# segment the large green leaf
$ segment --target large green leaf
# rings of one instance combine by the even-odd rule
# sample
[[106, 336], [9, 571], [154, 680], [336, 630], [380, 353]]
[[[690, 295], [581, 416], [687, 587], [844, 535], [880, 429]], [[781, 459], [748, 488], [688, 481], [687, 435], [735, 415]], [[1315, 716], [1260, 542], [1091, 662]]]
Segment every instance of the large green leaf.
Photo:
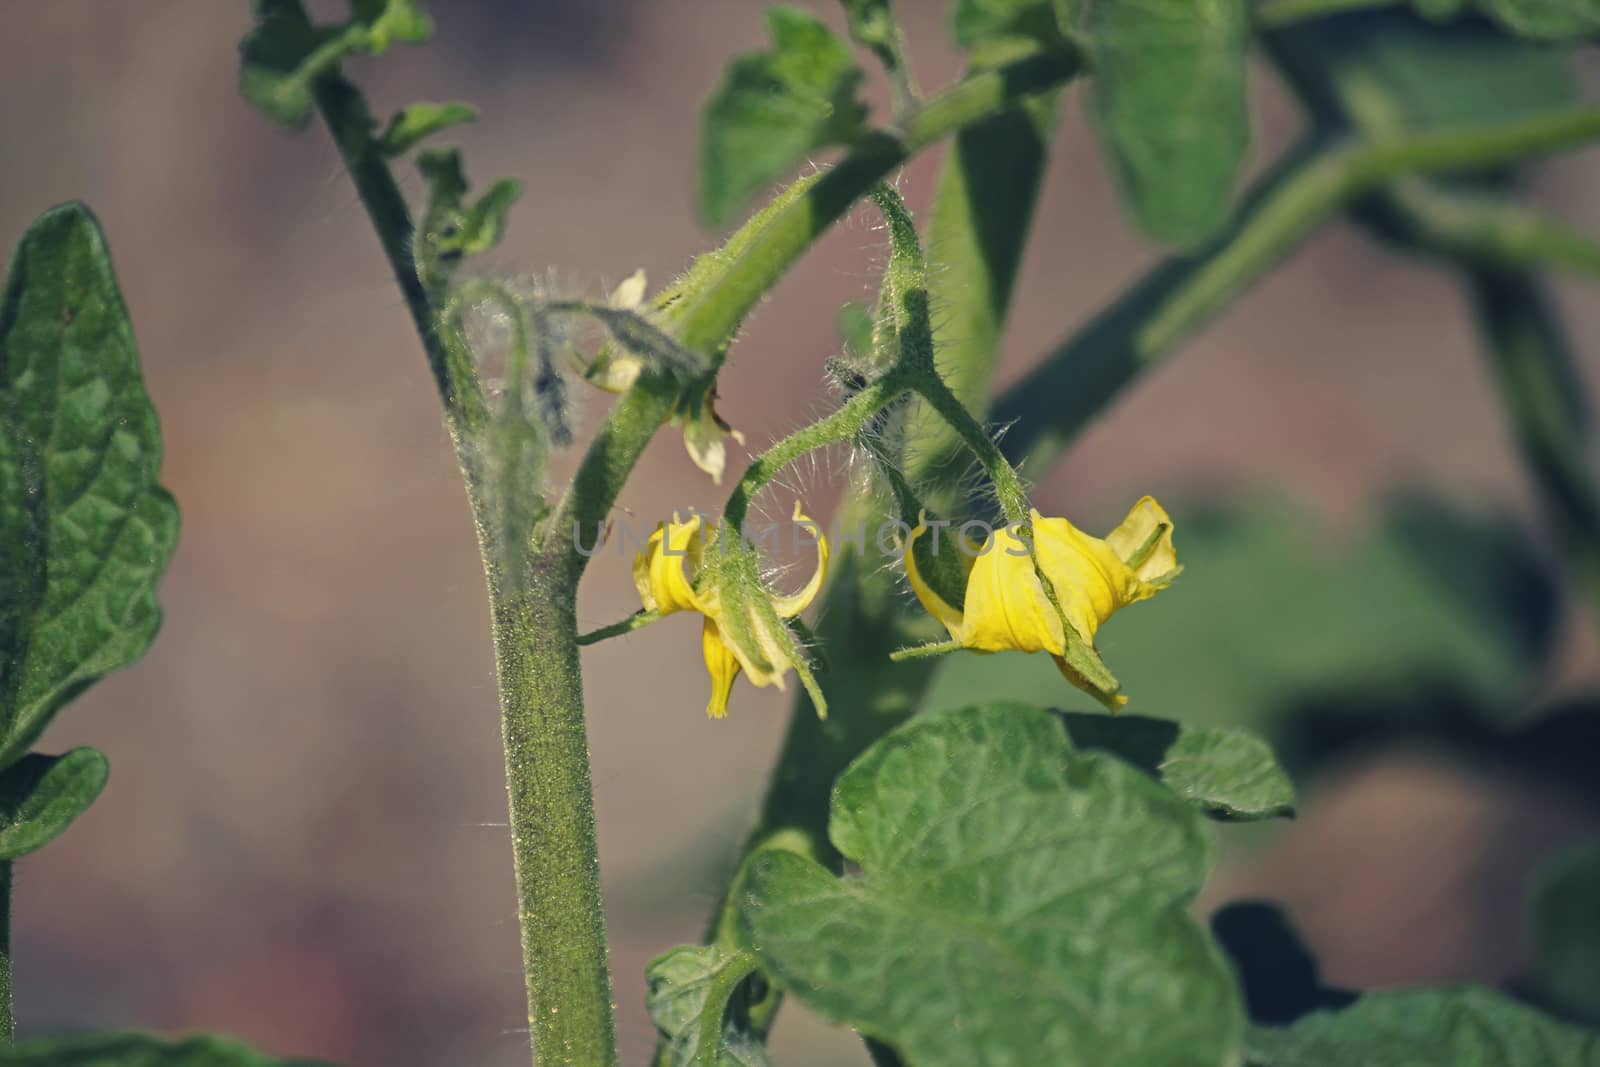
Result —
[[1079, 749], [1107, 751], [1155, 776], [1174, 792], [1210, 816], [1227, 820], [1251, 820], [1293, 815], [1296, 796], [1291, 781], [1263, 740], [1238, 730], [1196, 728], [1165, 720], [1129, 715], [1112, 716], [1092, 713], [1068, 713], [1064, 717], [1073, 745]]
[[1564, 1014], [1600, 1026], [1600, 843], [1593, 843], [1561, 856], [1541, 868], [1535, 882], [1532, 912], [1535, 949], [1531, 985], [1541, 1002]]
[[104, 755], [92, 748], [80, 747], [61, 756], [27, 755], [0, 774], [0, 861], [10, 861], [38, 850], [61, 833], [95, 801], [107, 781], [108, 765]]
[[741, 929], [764, 968], [821, 1013], [888, 1043], [916, 1067], [986, 1063], [1163, 1067], [1234, 1063], [1243, 1032], [1242, 1008], [1230, 971], [1212, 942], [1185, 911], [1213, 862], [1210, 837], [1201, 815], [1145, 774], [1107, 755], [1074, 751], [1059, 718], [1032, 707], [996, 704], [917, 718], [870, 747], [836, 783], [829, 830], [833, 843], [862, 873], [839, 878], [809, 859], [784, 851], [761, 852], [749, 862], [740, 903]]
[[139, 658], [160, 626], [154, 589], [176, 543], [178, 519], [175, 504], [158, 482], [162, 451], [157, 417], [144, 387], [135, 343], [102, 232], [87, 208], [71, 203], [47, 212], [28, 229], [13, 256], [0, 308], [0, 530], [6, 534], [6, 552], [0, 559], [0, 588], [5, 594], [0, 625], [0, 769], [17, 761], [60, 706], [100, 677]]
[[[1323, 697], [1365, 688], [1402, 692], [1447, 679], [1454, 690], [1487, 707], [1502, 707], [1525, 694], [1552, 652], [1559, 602], [1552, 578], [1524, 534], [1496, 519], [1463, 513], [1422, 497], [1394, 500], [1371, 528], [1336, 535], [1293, 506], [1256, 500], [1175, 516], [1176, 544], [1186, 572], [1163, 596], [1118, 614], [1101, 633], [1114, 649], [1132, 711], [1177, 718], [1189, 725], [1265, 726], [1279, 713], [1311, 696]], [[938, 708], [997, 698], [1084, 709], [1094, 705], [1065, 682], [1048, 656], [958, 653], [945, 657], [923, 707]]]
[[1157, 239], [1194, 244], [1214, 234], [1229, 218], [1235, 180], [1250, 138], [1244, 74], [1249, 22], [1243, 0], [1106, 0], [1088, 6], [1085, 26], [1094, 68], [1091, 99], [1100, 135], [1139, 223]]
[[749, 990], [755, 970], [755, 959], [745, 951], [728, 952], [716, 945], [678, 946], [652, 961], [647, 968], [647, 1009], [666, 1043], [657, 1063], [661, 1067], [766, 1067], [769, 1063], [764, 1046], [746, 1027]]
[[314, 1061], [281, 1059], [267, 1056], [229, 1039], [210, 1036], [198, 1036], [175, 1042], [168, 1042], [143, 1034], [103, 1034], [26, 1042], [11, 1050], [0, 1051], [0, 1067], [327, 1067]]
[[240, 90], [245, 99], [277, 123], [299, 125], [308, 118], [313, 105], [312, 84], [349, 55], [379, 55], [394, 43], [419, 43], [431, 37], [432, 25], [419, 0], [353, 0], [351, 20], [339, 25], [314, 25], [308, 18], [299, 0], [254, 0], [256, 26], [241, 42]]
[[1538, 1067], [1595, 1067], [1600, 1064], [1600, 1034], [1561, 1023], [1486, 988], [1464, 988], [1448, 990], [1406, 990], [1364, 994], [1345, 1010], [1312, 1012], [1286, 1028], [1255, 1028], [1250, 1035], [1248, 1061], [1251, 1067]]
[[703, 112], [700, 157], [699, 209], [706, 222], [722, 225], [756, 191], [793, 170], [811, 152], [830, 145], [849, 143], [863, 130], [866, 110], [855, 98], [862, 75], [847, 46], [816, 17], [800, 9], [780, 6], [768, 10], [766, 20], [773, 43], [772, 50], [738, 56], [730, 64]]

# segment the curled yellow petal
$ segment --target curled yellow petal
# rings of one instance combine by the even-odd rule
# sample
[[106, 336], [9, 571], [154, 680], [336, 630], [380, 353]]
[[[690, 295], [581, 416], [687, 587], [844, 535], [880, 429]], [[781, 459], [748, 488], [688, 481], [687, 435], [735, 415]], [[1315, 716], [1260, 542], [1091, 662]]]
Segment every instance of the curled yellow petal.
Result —
[[802, 589], [792, 594], [773, 596], [772, 602], [779, 618], [792, 618], [800, 614], [815, 598], [825, 581], [830, 557], [828, 542], [819, 524], [805, 515], [800, 503], [796, 500], [793, 511], [792, 521], [796, 529], [807, 526], [815, 536], [814, 546], [817, 551], [817, 564], [809, 580]]

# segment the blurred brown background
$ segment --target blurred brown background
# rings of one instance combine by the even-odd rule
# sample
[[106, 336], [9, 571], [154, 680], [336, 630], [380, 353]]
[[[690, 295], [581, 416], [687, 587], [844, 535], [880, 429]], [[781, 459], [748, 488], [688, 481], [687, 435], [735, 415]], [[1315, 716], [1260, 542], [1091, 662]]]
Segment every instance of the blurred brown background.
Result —
[[[0, 240], [8, 248], [38, 211], [68, 197], [88, 200], [107, 228], [167, 435], [166, 479], [184, 510], [184, 535], [163, 592], [168, 622], [148, 659], [97, 687], [50, 731], [47, 749], [92, 742], [110, 754], [114, 774], [103, 800], [59, 843], [21, 865], [16, 902], [18, 1009], [24, 1033], [123, 1025], [231, 1030], [281, 1052], [319, 1055], [357, 1067], [526, 1064], [501, 760], [483, 590], [466, 508], [420, 351], [349, 182], [321, 129], [290, 137], [237, 99], [235, 45], [249, 23], [245, 0], [54, 0], [8, 6], [0, 52]], [[1327, 232], [1097, 425], [1039, 490], [1045, 510], [1105, 516], [1147, 490], [1179, 501], [1238, 486], [1289, 485], [1337, 527], [1388, 484], [1422, 480], [1458, 497], [1533, 512], [1453, 288], [1338, 227]], [[729, 0], [439, 0], [437, 43], [355, 66], [381, 114], [413, 99], [469, 99], [484, 118], [458, 135], [477, 182], [514, 174], [527, 184], [497, 266], [597, 295], [641, 265], [660, 284], [714, 239], [691, 219], [696, 110], [730, 53], [760, 44], [759, 4]], [[1514, 915], [1528, 865], [1553, 844], [1596, 829], [1594, 818], [1530, 781], [1486, 779], [1435, 759], [1392, 754], [1312, 789], [1300, 820], [1270, 848], [1227, 865], [1212, 896], [1262, 892], [1286, 900], [1337, 981], [1361, 984], [1504, 977], [1524, 951]], [[783, 728], [785, 699], [740, 685], [730, 720], [707, 722], [695, 628], [670, 624], [586, 652], [594, 771], [622, 1029], [635, 1062], [650, 1044], [640, 973], [650, 955], [696, 936], [718, 884], [713, 868], [737, 842]], [[758, 447], [820, 410], [837, 306], [870, 296], [883, 248], [867, 216], [856, 216], [808, 256], [751, 323], [722, 382], [723, 412]], [[1049, 174], [1005, 355], [1012, 378], [1158, 254], [1132, 234], [1072, 105]], [[667, 432], [622, 501], [636, 517], [721, 499]], [[794, 1011], [779, 1026], [780, 1063], [865, 1063], [856, 1041]], [[1593, 230], [1600, 161], [1590, 154], [1542, 171], [1538, 195]], [[924, 85], [955, 75], [939, 3], [901, 3]], [[585, 624], [608, 622], [635, 608], [625, 563], [601, 557], [582, 595]], [[1265, 71], [1258, 71], [1256, 166], [1286, 142], [1299, 119]], [[1580, 354], [1600, 350], [1600, 301], [1573, 285], [1560, 289]], [[1562, 660], [1566, 687], [1597, 679], [1591, 640], [1580, 634]], [[935, 169], [923, 160], [901, 182], [914, 207], [926, 203]], [[817, 501], [831, 500], [835, 475], [824, 463], [800, 480]], [[1372, 907], [1405, 886], [1405, 909]], [[834, 3], [809, 3], [837, 25]]]

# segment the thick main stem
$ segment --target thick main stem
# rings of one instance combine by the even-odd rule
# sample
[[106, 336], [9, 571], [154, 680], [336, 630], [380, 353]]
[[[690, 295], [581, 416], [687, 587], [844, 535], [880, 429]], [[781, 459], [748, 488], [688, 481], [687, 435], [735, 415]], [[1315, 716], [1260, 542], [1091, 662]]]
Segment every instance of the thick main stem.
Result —
[[373, 144], [366, 105], [358, 91], [335, 73], [318, 81], [315, 98], [377, 233], [428, 357], [472, 504], [488, 581], [502, 718], [518, 908], [535, 1067], [606, 1067], [617, 1062], [614, 1015], [599, 878], [593, 802], [579, 662], [575, 604], [578, 569], [545, 560], [528, 564], [526, 546], [497, 544], [499, 525], [487, 506], [480, 440], [489, 415], [470, 360], [441, 330], [437, 309], [411, 262], [412, 219], [384, 158]]
[[491, 597], [518, 904], [531, 1031], [536, 1064], [593, 1067], [617, 1062], [614, 1015], [602, 904], [576, 620], [575, 585], [560, 575], [533, 575], [525, 591], [499, 582], [491, 567]]

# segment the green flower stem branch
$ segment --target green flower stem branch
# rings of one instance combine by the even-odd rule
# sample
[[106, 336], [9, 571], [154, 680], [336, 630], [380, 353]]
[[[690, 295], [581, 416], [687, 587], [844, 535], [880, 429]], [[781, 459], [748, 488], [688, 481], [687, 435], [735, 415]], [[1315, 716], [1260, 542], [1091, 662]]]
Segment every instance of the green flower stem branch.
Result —
[[[490, 519], [479, 437], [491, 418], [470, 357], [456, 330], [441, 328], [439, 301], [420, 281], [411, 255], [413, 220], [374, 138], [370, 114], [358, 91], [334, 70], [316, 79], [314, 97], [379, 236], [427, 355], [463, 471], [480, 538], [489, 587], [505, 740], [515, 866], [535, 1063], [615, 1064], [615, 1027], [600, 898], [576, 621], [576, 590], [586, 562], [573, 532], [602, 525], [640, 454], [678, 402], [681, 386], [668, 374], [649, 372], [615, 404], [550, 519], [541, 525], [525, 572], [507, 573], [518, 547], [496, 543], [499, 527]], [[798, 183], [680, 282], [661, 314], [684, 347], [720, 360], [739, 323], [801, 253], [862, 195], [918, 150], [1073, 76], [1079, 68], [1076, 56], [1040, 51], [972, 76], [897, 117], [893, 128], [868, 133], [833, 169]]]
[[[1156, 365], [1216, 316], [1229, 302], [1300, 245], [1315, 230], [1364, 197], [1403, 177], [1492, 167], [1529, 161], [1600, 139], [1600, 108], [1582, 107], [1528, 121], [1421, 134], [1378, 143], [1312, 140], [1289, 154], [1249, 197], [1234, 223], [1219, 241], [1193, 258], [1180, 257], [1163, 264], [1002, 395], [995, 408], [995, 420], [1014, 427], [1002, 443], [1007, 454], [1026, 471], [1035, 475], [1050, 466], [1076, 434], [1140, 373]], [[1568, 263], [1575, 257], [1569, 250], [1561, 255]]]

